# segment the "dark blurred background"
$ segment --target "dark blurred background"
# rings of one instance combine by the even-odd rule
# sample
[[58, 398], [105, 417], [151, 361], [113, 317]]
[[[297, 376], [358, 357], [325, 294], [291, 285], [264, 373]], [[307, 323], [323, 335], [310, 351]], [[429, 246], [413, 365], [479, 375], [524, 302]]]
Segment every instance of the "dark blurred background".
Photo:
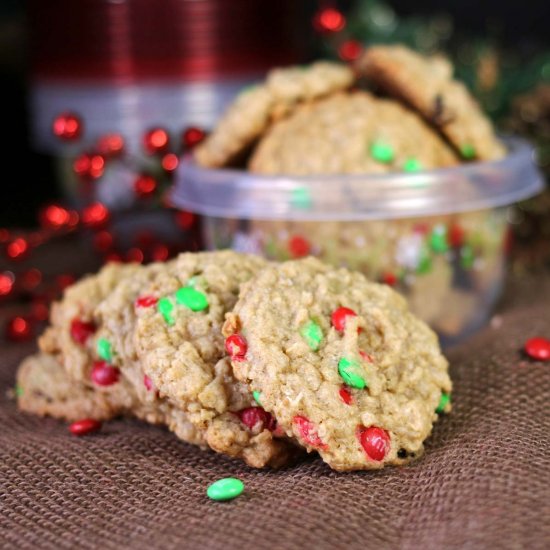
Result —
[[[513, 104], [519, 94], [533, 91], [538, 83], [550, 77], [549, 45], [548, 40], [549, 9], [547, 0], [532, 0], [520, 2], [489, 0], [482, 2], [471, 0], [456, 2], [430, 0], [379, 2], [362, 0], [330, 3], [307, 0], [302, 2], [267, 2], [259, 0], [244, 2], [225, 2], [239, 9], [248, 6], [265, 11], [265, 21], [253, 19], [238, 31], [259, 44], [282, 37], [270, 26], [275, 5], [284, 5], [292, 22], [286, 21], [281, 55], [268, 56], [278, 48], [265, 46], [266, 64], [288, 61], [304, 61], [318, 55], [338, 56], [338, 40], [314, 28], [311, 22], [316, 11], [328, 5], [340, 10], [347, 16], [346, 37], [366, 42], [372, 39], [403, 39], [410, 42], [420, 42], [428, 50], [438, 46], [451, 50], [458, 59], [458, 73], [472, 85], [475, 70], [474, 56], [486, 55], [485, 68], [489, 81], [488, 107], [499, 125], [509, 122]], [[36, 136], [29, 107], [33, 91], [49, 62], [54, 66], [56, 60], [43, 54], [55, 52], [51, 45], [57, 40], [53, 30], [64, 32], [72, 20], [89, 25], [83, 15], [79, 21], [77, 14], [103, 5], [124, 4], [130, 12], [133, 6], [149, 4], [150, 13], [163, 12], [169, 22], [166, 6], [171, 5], [177, 18], [176, 5], [190, 3], [129, 0], [117, 2], [81, 0], [74, 2], [59, 0], [22, 2], [17, 0], [3, 0], [0, 6], [0, 65], [5, 135], [3, 184], [6, 199], [0, 202], [0, 226], [28, 227], [35, 225], [37, 209], [46, 202], [67, 197], [67, 190], [62, 188], [58, 158], [62, 145], [44, 146], [45, 139]], [[112, 19], [98, 19], [92, 24], [114, 27], [107, 34], [114, 42], [102, 45], [114, 51], [121, 46], [117, 26], [125, 26], [118, 11]], [[516, 129], [537, 134], [537, 120], [524, 123], [520, 120], [515, 123]], [[204, 37], [198, 36], [187, 45], [198, 50]], [[152, 49], [157, 38], [154, 34], [145, 35], [144, 47], [149, 41]], [[215, 28], [222, 34], [228, 21], [218, 21]], [[244, 68], [247, 77], [254, 73], [250, 65]], [[101, 35], [97, 28], [91, 30], [89, 37]], [[224, 69], [220, 65], [218, 78], [223, 81]], [[498, 67], [495, 75], [492, 64], [497, 57]], [[204, 0], [193, 4], [220, 4]], [[82, 30], [76, 27], [71, 34], [78, 36]], [[89, 44], [90, 52], [102, 46]], [[64, 11], [72, 16], [65, 18], [59, 15]], [[65, 47], [70, 50], [75, 44], [69, 43]], [[241, 18], [237, 10], [232, 17]], [[293, 25], [292, 38], [288, 33]], [[256, 48], [246, 46], [251, 52]], [[494, 92], [498, 89], [497, 101]]]

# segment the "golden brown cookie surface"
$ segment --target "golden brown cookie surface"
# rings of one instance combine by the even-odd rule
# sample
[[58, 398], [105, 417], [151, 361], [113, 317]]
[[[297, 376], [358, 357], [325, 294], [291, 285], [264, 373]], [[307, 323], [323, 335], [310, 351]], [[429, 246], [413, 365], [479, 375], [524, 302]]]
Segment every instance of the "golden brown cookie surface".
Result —
[[156, 301], [155, 307], [136, 308], [137, 322], [134, 343], [144, 371], [158, 391], [176, 407], [185, 411], [190, 421], [204, 433], [206, 443], [216, 451], [244, 459], [249, 465], [257, 467], [282, 465], [291, 454], [291, 447], [286, 440], [273, 437], [274, 421], [254, 400], [247, 386], [234, 378], [229, 360], [226, 355], [221, 328], [225, 315], [236, 302], [240, 286], [267, 264], [261, 258], [227, 251], [181, 254], [170, 268], [159, 273], [142, 292]]
[[309, 104], [299, 106], [289, 117], [274, 124], [259, 142], [249, 162], [250, 171], [263, 174], [313, 175], [357, 173], [379, 173], [421, 170], [455, 165], [458, 161], [454, 152], [418, 115], [394, 101], [377, 98], [366, 92], [342, 92]]
[[437, 127], [457, 149], [465, 159], [494, 160], [504, 156], [505, 150], [494, 134], [492, 126], [464, 85], [452, 78], [452, 67], [443, 59], [425, 57], [401, 45], [392, 46], [373, 46], [368, 49], [359, 63], [360, 71], [386, 91], [402, 99], [421, 114], [427, 121]]
[[242, 152], [264, 133], [272, 120], [284, 116], [293, 110], [297, 104], [315, 99], [346, 88], [352, 84], [354, 77], [350, 68], [341, 64], [320, 61], [304, 68], [294, 67], [273, 70], [267, 76], [265, 83], [244, 91], [239, 95], [223, 116], [211, 134], [195, 150], [194, 155], [197, 163], [204, 167], [215, 168], [223, 167]]
[[263, 407], [274, 414], [283, 430], [310, 450], [316, 450], [331, 467], [338, 470], [378, 469], [387, 464], [400, 464], [422, 453], [424, 441], [430, 433], [442, 395], [451, 391], [447, 362], [441, 354], [435, 334], [409, 312], [404, 299], [387, 286], [369, 282], [359, 273], [329, 267], [312, 258], [269, 266], [243, 287], [239, 301], [224, 325], [224, 333], [230, 342], [237, 339], [242, 342], [233, 356], [232, 363], [236, 376], [257, 392]]

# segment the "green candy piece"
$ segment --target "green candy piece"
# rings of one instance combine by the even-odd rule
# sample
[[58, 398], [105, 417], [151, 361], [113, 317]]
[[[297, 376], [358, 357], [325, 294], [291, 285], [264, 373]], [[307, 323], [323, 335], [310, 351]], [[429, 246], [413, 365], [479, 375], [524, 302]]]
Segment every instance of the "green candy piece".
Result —
[[209, 498], [216, 501], [224, 501], [233, 499], [241, 495], [244, 489], [244, 483], [238, 479], [229, 477], [227, 478], [223, 478], [211, 484], [207, 489], [206, 493]]
[[23, 389], [21, 385], [16, 384], [14, 388], [14, 392], [16, 397], [21, 397], [23, 394]]
[[254, 399], [258, 405], [262, 406], [261, 404], [260, 397], [261, 399], [261, 394], [259, 391], [255, 390], [252, 393]]
[[113, 353], [112, 352], [112, 345], [108, 340], [104, 338], [100, 338], [97, 342], [97, 350], [98, 356], [102, 359], [106, 361], [111, 361]]
[[208, 302], [207, 298], [205, 294], [191, 287], [187, 286], [179, 289], [176, 293], [176, 302], [181, 305], [183, 305], [193, 311], [202, 311], [208, 307]]
[[312, 200], [310, 190], [305, 187], [299, 187], [292, 190], [290, 202], [293, 207], [299, 209], [306, 210], [310, 208], [312, 204]]
[[439, 414], [443, 413], [447, 405], [449, 404], [450, 400], [450, 394], [444, 393], [442, 393], [441, 396], [440, 401], [435, 411]]
[[403, 166], [403, 170], [406, 172], [415, 172], [420, 171], [424, 168], [423, 167], [421, 163], [418, 159], [414, 158], [410, 158], [405, 161], [405, 162]]
[[433, 251], [437, 253], [443, 253], [449, 250], [449, 245], [447, 239], [447, 230], [445, 226], [439, 224], [434, 227], [432, 232], [430, 236], [430, 245]]
[[373, 143], [370, 148], [370, 153], [373, 159], [377, 161], [382, 163], [387, 164], [391, 163], [394, 159], [394, 151], [391, 145], [379, 141]]
[[338, 372], [347, 385], [359, 389], [364, 389], [367, 385], [366, 380], [362, 377], [363, 371], [358, 361], [345, 358], [341, 358], [338, 364]]
[[468, 245], [464, 245], [460, 250], [460, 264], [463, 269], [472, 269], [475, 259], [474, 254], [472, 247]]
[[417, 274], [426, 274], [430, 272], [432, 268], [432, 261], [428, 254], [424, 254], [420, 259], [419, 263], [416, 269]]
[[460, 148], [460, 152], [463, 158], [467, 160], [472, 160], [475, 158], [476, 154], [475, 148], [470, 144], [465, 144]]
[[315, 322], [310, 320], [300, 329], [300, 333], [310, 348], [314, 351], [318, 349], [323, 338], [323, 333], [321, 327]]
[[174, 325], [175, 321], [172, 314], [173, 312], [174, 306], [169, 297], [164, 297], [158, 300], [157, 309], [163, 317], [165, 321], [168, 325]]

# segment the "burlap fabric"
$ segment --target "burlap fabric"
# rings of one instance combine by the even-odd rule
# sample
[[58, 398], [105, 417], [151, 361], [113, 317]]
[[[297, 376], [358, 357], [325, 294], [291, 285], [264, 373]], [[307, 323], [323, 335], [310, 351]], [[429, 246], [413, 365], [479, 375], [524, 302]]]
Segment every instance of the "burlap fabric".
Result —
[[[159, 548], [282, 549], [335, 548], [356, 549], [492, 548], [537, 549], [550, 548], [550, 365], [526, 361], [519, 351], [526, 338], [537, 334], [550, 336], [550, 285], [547, 277], [513, 282], [501, 307], [501, 327], [496, 323], [466, 343], [448, 352], [455, 386], [453, 414], [438, 422], [424, 458], [409, 467], [366, 473], [338, 474], [313, 457], [284, 471], [254, 471], [237, 462], [186, 445], [167, 432], [132, 420], [108, 423], [101, 434], [83, 438], [72, 437], [62, 423], [21, 414], [4, 394], [12, 384], [17, 362], [34, 348], [30, 345], [3, 345], [0, 361], [0, 544], [7, 548], [53, 548], [152, 549]], [[210, 482], [228, 475], [240, 477], [246, 484], [246, 493], [235, 501], [224, 503], [208, 501], [204, 491]]]

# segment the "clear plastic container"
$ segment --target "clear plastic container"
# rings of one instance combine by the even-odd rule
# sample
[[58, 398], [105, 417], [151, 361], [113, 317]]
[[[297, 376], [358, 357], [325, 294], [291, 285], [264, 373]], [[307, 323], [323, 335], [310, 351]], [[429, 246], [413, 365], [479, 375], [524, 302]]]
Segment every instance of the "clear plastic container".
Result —
[[284, 176], [261, 176], [240, 170], [211, 170], [198, 167], [190, 156], [181, 162], [172, 196], [175, 205], [203, 216], [202, 228], [205, 245], [211, 249], [229, 248], [260, 254], [270, 259], [283, 260], [312, 254], [330, 263], [363, 271], [369, 278], [390, 284], [407, 297], [413, 310], [439, 333], [444, 344], [454, 343], [472, 332], [486, 322], [503, 286], [511, 206], [517, 201], [536, 195], [543, 188], [543, 180], [536, 166], [532, 148], [520, 140], [507, 139], [509, 154], [503, 160], [465, 164], [461, 167], [410, 173], [302, 177]]

